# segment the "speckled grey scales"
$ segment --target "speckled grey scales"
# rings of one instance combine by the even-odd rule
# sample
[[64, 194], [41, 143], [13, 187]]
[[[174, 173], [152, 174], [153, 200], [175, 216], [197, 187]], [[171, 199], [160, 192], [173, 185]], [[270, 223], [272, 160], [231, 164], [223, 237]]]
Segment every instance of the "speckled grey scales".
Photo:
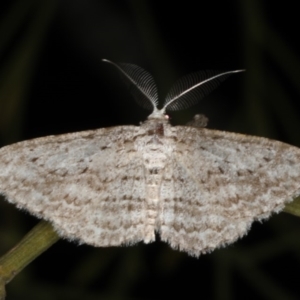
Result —
[[173, 248], [178, 248], [196, 256], [232, 242], [246, 233], [253, 221], [268, 217], [271, 213], [279, 211], [300, 192], [300, 149], [280, 142], [238, 134], [184, 126], [170, 126], [167, 121], [155, 122], [148, 120], [139, 127], [133, 126], [122, 126], [36, 139], [19, 143], [0, 149], [0, 191], [12, 202], [36, 215], [52, 222], [61, 236], [96, 246], [114, 246], [124, 244], [131, 244], [144, 240], [148, 242], [154, 240], [154, 230], [159, 232], [162, 240], [170, 243]]

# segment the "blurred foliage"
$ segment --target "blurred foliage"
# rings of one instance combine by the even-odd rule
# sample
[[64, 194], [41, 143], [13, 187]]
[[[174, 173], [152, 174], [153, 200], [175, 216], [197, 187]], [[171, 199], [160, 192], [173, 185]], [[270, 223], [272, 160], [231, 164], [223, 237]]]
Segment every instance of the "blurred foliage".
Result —
[[[137, 124], [149, 114], [136, 106], [129, 93], [119, 80], [116, 72], [101, 64], [101, 58], [137, 64], [152, 73], [158, 84], [162, 97], [177, 77], [202, 69], [229, 70], [247, 68], [245, 75], [234, 76], [198, 105], [188, 110], [171, 115], [173, 124], [185, 123], [196, 113], [205, 113], [210, 119], [209, 127], [273, 138], [300, 146], [299, 91], [300, 66], [296, 34], [298, 16], [296, 6], [287, 2], [278, 4], [259, 0], [202, 2], [196, 6], [195, 2], [173, 3], [149, 1], [51, 0], [15, 0], [1, 3], [0, 19], [0, 142], [4, 144], [33, 137], [124, 124]], [[7, 286], [8, 299], [136, 299], [162, 299], [174, 297], [213, 299], [298, 299], [300, 295], [298, 285], [299, 269], [299, 218], [282, 213], [261, 224], [256, 223], [247, 237], [232, 245], [196, 259], [179, 252], [160, 242], [117, 248], [97, 248], [61, 241], [35, 260]], [[4, 201], [0, 201], [0, 250], [3, 254], [15, 245], [37, 221], [24, 212], [20, 212]]]

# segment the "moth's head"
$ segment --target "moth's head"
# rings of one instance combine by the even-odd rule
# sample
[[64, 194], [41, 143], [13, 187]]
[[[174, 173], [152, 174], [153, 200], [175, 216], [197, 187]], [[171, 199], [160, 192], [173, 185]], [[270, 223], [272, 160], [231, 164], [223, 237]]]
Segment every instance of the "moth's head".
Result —
[[155, 107], [153, 110], [153, 112], [149, 115], [147, 119], [150, 120], [154, 119], [167, 121], [169, 120], [169, 116], [166, 114], [165, 113], [165, 108], [160, 109], [160, 110]]

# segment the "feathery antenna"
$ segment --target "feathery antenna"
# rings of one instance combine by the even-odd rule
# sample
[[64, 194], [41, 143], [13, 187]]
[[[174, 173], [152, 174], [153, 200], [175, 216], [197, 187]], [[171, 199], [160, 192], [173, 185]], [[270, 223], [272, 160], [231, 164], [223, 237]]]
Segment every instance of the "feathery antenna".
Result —
[[158, 104], [158, 97], [157, 88], [154, 80], [152, 76], [148, 72], [141, 68], [137, 66], [132, 64], [122, 63], [117, 64], [106, 59], [102, 59], [103, 62], [109, 63], [116, 67], [122, 74], [125, 82], [128, 86], [137, 103], [146, 109], [155, 110]]
[[187, 108], [195, 104], [204, 97], [216, 88], [218, 85], [232, 74], [245, 71], [246, 70], [235, 70], [221, 73], [216, 71], [202, 71], [190, 74], [183, 77], [176, 81], [167, 95], [165, 101], [164, 106], [162, 110], [178, 110], [182, 109]]
[[218, 85], [232, 74], [245, 71], [246, 70], [237, 70], [225, 72], [211, 71], [203, 71], [192, 73], [181, 78], [173, 85], [166, 97], [163, 108], [159, 110], [157, 109], [158, 103], [158, 96], [156, 84], [152, 76], [145, 70], [133, 64], [121, 63], [117, 64], [106, 59], [101, 60], [111, 64], [114, 66], [120, 71], [136, 101], [140, 105], [145, 108], [153, 110], [151, 115], [147, 118], [164, 118], [165, 110], [178, 110], [187, 108], [195, 104], [204, 97], [214, 90]]

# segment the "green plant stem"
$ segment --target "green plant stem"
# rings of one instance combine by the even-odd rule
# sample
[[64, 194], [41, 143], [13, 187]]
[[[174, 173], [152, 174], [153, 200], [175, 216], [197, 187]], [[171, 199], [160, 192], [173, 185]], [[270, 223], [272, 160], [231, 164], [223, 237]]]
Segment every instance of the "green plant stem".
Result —
[[55, 231], [50, 223], [42, 220], [13, 248], [7, 253], [0, 258], [0, 300], [4, 299], [5, 291], [4, 285], [9, 282], [32, 261], [52, 245], [59, 240], [59, 237]]
[[296, 216], [300, 217], [300, 197], [299, 197], [295, 199], [290, 203], [285, 206], [284, 211], [285, 212], [292, 214]]

